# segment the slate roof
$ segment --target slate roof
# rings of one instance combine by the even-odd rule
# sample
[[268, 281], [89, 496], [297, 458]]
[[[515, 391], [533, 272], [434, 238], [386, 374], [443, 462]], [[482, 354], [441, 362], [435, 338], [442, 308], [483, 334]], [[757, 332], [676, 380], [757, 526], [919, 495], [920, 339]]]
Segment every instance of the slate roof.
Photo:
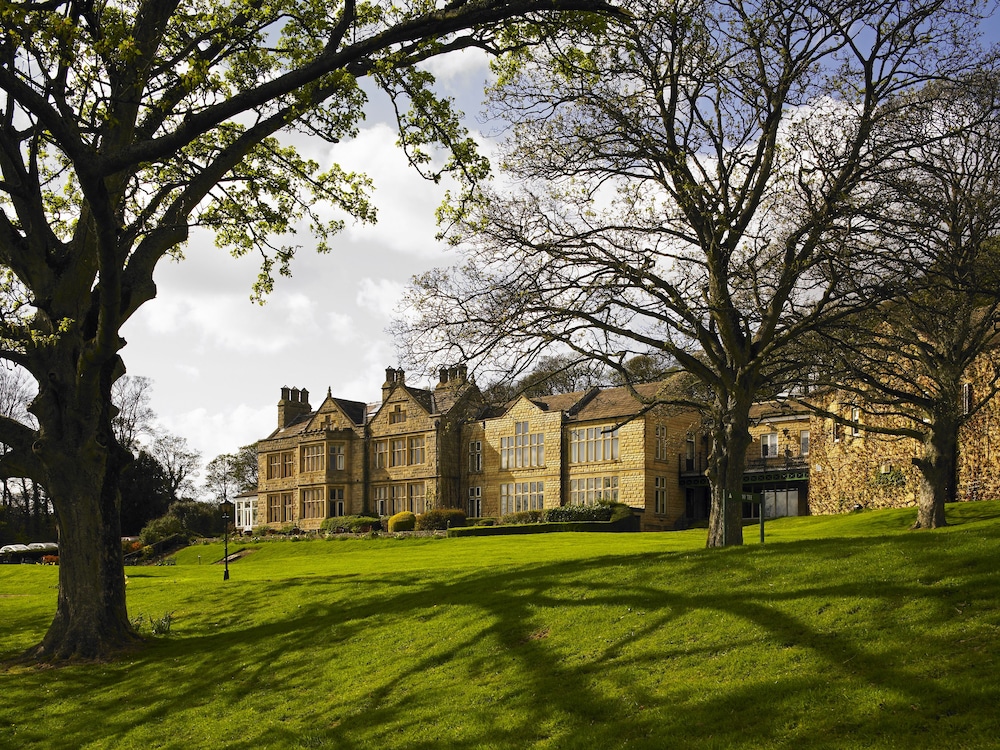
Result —
[[[592, 421], [606, 419], [613, 419], [637, 416], [647, 405], [635, 397], [628, 387], [619, 387], [599, 388], [595, 387], [585, 391], [534, 397], [528, 398], [533, 404], [544, 411], [563, 411], [571, 421]], [[635, 390], [641, 397], [653, 399], [662, 387], [663, 382], [634, 385]], [[498, 414], [490, 416], [499, 416], [516, 402], [516, 400], [507, 404], [506, 408]]]
[[348, 418], [356, 425], [360, 426], [365, 423], [366, 411], [367, 408], [365, 403], [333, 397], [332, 399], [341, 409]]
[[[276, 428], [266, 439], [271, 439], [291, 437], [306, 432], [309, 423], [319, 412], [322, 408], [322, 403], [318, 409], [298, 417], [290, 424], [283, 428]], [[365, 422], [366, 411], [367, 407], [365, 403], [327, 396], [323, 403], [328, 399], [332, 401], [339, 407], [352, 423], [361, 427]]]
[[811, 413], [806, 407], [786, 402], [772, 401], [753, 404], [750, 411], [750, 419], [755, 420], [780, 419], [797, 419], [808, 418]]
[[[647, 405], [635, 397], [627, 387], [622, 386], [600, 390], [584, 403], [570, 418], [575, 421], [590, 421], [638, 416]], [[634, 386], [635, 390], [641, 397], [653, 399], [662, 386], [662, 383], [651, 383]]]
[[432, 392], [432, 399], [434, 407], [437, 413], [442, 414], [447, 414], [455, 406], [458, 401], [468, 393], [470, 389], [476, 387], [470, 382], [466, 382], [460, 386], [454, 387], [439, 387]]

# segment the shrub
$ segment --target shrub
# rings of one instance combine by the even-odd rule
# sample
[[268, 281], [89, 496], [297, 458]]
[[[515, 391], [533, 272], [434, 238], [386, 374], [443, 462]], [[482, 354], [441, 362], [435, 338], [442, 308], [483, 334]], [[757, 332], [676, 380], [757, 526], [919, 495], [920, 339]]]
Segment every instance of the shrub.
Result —
[[192, 535], [207, 537], [222, 534], [224, 530], [220, 507], [214, 503], [200, 502], [188, 499], [182, 499], [169, 504], [168, 515], [173, 516], [180, 520], [182, 528]]
[[612, 510], [610, 521], [614, 522], [626, 519], [632, 518], [634, 514], [631, 507], [623, 503], [611, 503], [610, 506]]
[[141, 541], [135, 540], [123, 539], [122, 544], [123, 554], [126, 555], [141, 550], [144, 545]]
[[404, 531], [413, 531], [415, 527], [416, 517], [412, 512], [406, 511], [402, 511], [390, 517], [388, 521], [388, 532], [393, 533]]
[[449, 528], [465, 526], [467, 519], [465, 512], [463, 510], [455, 508], [440, 508], [430, 510], [416, 517], [416, 530], [445, 530]]
[[347, 516], [335, 517], [324, 519], [320, 527], [322, 531], [335, 532], [343, 531], [351, 533], [366, 533], [373, 530], [377, 530], [381, 529], [381, 522], [378, 517], [363, 515], [351, 515]]
[[543, 521], [543, 511], [539, 510], [529, 510], [517, 512], [503, 516], [500, 520], [500, 524], [509, 525], [539, 523]]
[[592, 521], [609, 521], [614, 510], [610, 504], [599, 504], [597, 505], [571, 505], [549, 508], [544, 511], [544, 521], [549, 522]]
[[173, 515], [167, 514], [146, 524], [140, 533], [140, 539], [143, 546], [147, 546], [152, 545], [170, 536], [183, 533], [183, 528], [180, 519]]
[[494, 526], [496, 523], [496, 519], [487, 517], [477, 519], [474, 525], [477, 526]]

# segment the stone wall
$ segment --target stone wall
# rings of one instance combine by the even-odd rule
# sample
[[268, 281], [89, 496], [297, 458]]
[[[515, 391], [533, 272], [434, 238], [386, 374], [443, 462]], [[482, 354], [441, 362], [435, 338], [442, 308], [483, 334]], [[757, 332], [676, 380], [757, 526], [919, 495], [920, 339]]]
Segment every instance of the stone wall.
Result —
[[[912, 461], [919, 452], [919, 444], [912, 439], [885, 435], [866, 431], [863, 425], [889, 426], [861, 410], [858, 435], [850, 425], [835, 426], [834, 420], [815, 416], [811, 421], [811, 435], [809, 505], [812, 514], [831, 514], [847, 512], [857, 509], [875, 509], [915, 505], [919, 481], [919, 473]], [[851, 405], [829, 400], [825, 405], [827, 410], [849, 417]]]

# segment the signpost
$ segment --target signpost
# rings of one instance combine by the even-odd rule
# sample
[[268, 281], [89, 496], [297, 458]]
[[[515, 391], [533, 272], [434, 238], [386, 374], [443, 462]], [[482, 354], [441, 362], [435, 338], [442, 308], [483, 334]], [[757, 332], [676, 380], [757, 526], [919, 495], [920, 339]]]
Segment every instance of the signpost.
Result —
[[752, 493], [744, 492], [742, 495], [742, 502], [756, 504], [760, 505], [759, 512], [760, 543], [764, 545], [765, 537], [765, 505], [762, 493]]

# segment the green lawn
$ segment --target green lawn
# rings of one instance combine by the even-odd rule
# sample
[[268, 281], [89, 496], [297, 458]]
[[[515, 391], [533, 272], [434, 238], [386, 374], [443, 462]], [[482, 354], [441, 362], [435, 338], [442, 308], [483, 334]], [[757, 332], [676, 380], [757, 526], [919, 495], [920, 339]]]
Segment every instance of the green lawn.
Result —
[[[760, 548], [755, 527], [747, 528], [744, 548], [705, 551], [705, 530], [656, 534], [561, 534], [492, 538], [323, 541], [268, 543], [231, 566], [231, 581], [222, 581], [221, 545], [193, 547], [178, 554], [176, 567], [128, 568], [131, 615], [174, 615], [170, 634], [152, 637], [142, 653], [116, 664], [37, 670], [14, 667], [0, 673], [0, 748], [620, 748], [995, 748], [1000, 738], [1000, 502], [948, 506], [950, 528], [935, 532], [908, 532], [914, 510], [776, 521], [768, 525], [768, 544]], [[0, 658], [13, 656], [40, 638], [55, 608], [56, 570], [52, 567], [0, 565]]]

